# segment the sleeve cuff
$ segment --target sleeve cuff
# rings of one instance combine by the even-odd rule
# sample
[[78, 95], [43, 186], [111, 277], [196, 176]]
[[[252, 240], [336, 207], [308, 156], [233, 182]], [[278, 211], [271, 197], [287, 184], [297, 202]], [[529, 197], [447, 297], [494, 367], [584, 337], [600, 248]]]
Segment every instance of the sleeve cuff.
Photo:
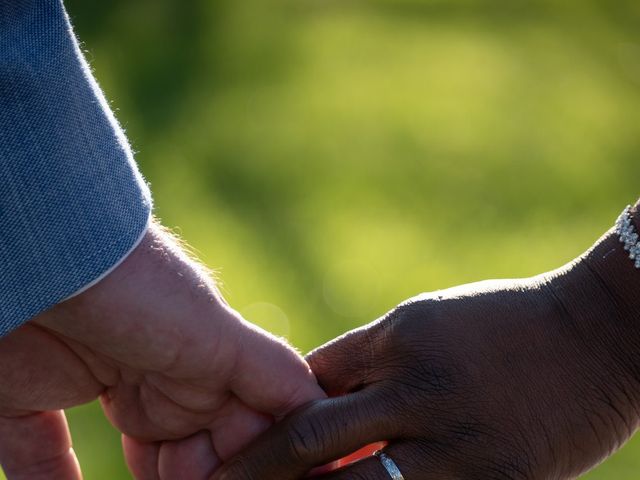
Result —
[[138, 169], [128, 142], [82, 55], [61, 0], [26, 0], [18, 2], [0, 1], [0, 337], [6, 334], [52, 306], [90, 287], [114, 269], [138, 244], [148, 226], [152, 208], [150, 191]]
[[93, 280], [83, 286], [61, 301], [60, 303], [70, 299], [79, 295], [96, 285], [119, 267], [140, 244], [144, 238], [149, 228], [151, 221], [153, 215], [149, 214], [146, 225], [145, 225], [140, 234], [128, 251], [110, 267]]

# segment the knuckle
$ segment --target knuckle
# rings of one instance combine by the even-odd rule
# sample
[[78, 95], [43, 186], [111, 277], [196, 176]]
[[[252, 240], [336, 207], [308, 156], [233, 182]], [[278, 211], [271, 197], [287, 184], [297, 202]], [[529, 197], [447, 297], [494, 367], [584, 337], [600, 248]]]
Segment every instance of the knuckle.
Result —
[[[458, 440], [450, 438], [434, 440], [422, 440], [413, 444], [413, 455], [407, 455], [404, 464], [408, 471], [421, 472], [425, 475], [433, 475], [434, 471], [449, 472], [456, 472], [456, 478], [460, 480], [531, 480], [535, 478], [551, 478], [547, 476], [539, 476], [533, 456], [519, 449], [511, 448], [506, 442], [499, 445], [494, 442], [489, 446], [485, 444], [492, 441], [480, 439], [474, 435], [477, 441], [472, 445], [465, 439], [462, 443]], [[426, 456], [430, 460], [427, 463], [417, 460]]]
[[262, 477], [255, 472], [250, 466], [247, 460], [241, 456], [237, 456], [226, 464], [223, 470], [216, 479], [221, 480], [257, 480]]
[[488, 480], [528, 480], [535, 478], [531, 473], [531, 468], [526, 458], [505, 458], [487, 459], [480, 465], [478, 465], [469, 471], [466, 478], [473, 479], [482, 478]]
[[431, 298], [418, 299], [411, 299], [392, 310], [383, 326], [383, 332], [385, 337], [393, 339], [395, 344], [400, 344], [411, 351], [418, 351], [423, 350], [427, 342], [432, 346], [437, 346], [446, 330], [448, 322], [444, 322], [441, 301]]
[[371, 480], [371, 477], [366, 474], [367, 473], [361, 472], [351, 472], [349, 475], [345, 476], [345, 480], [349, 479], [350, 480]]
[[477, 442], [490, 445], [480, 449], [469, 449], [466, 461], [468, 468], [468, 478], [484, 478], [488, 480], [527, 480], [540, 477], [536, 475], [537, 466], [532, 454], [524, 449], [517, 447], [506, 439], [491, 438], [487, 441]]
[[287, 447], [289, 451], [289, 455], [295, 463], [304, 464], [309, 464], [314, 463], [314, 459], [322, 448], [321, 433], [316, 426], [306, 419], [289, 427], [287, 431]]

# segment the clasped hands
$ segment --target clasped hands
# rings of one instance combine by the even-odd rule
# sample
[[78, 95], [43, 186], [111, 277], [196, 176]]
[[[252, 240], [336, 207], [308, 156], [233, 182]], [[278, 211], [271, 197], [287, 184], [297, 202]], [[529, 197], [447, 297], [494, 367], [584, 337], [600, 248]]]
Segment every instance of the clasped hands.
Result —
[[[563, 269], [528, 279], [484, 282], [418, 296], [398, 306], [379, 320], [348, 333], [311, 353], [305, 360], [286, 344], [246, 322], [223, 301], [205, 271], [157, 226], [152, 226], [139, 246], [117, 269], [91, 289], [48, 310], [0, 341], [0, 460], [9, 480], [75, 480], [82, 478], [62, 409], [100, 398], [106, 416], [122, 433], [125, 458], [136, 479], [288, 480], [302, 478], [313, 468], [330, 462], [373, 442], [388, 441], [385, 451], [395, 460], [406, 480], [485, 479], [570, 479], [601, 461], [633, 434], [640, 420], [640, 335], [635, 324], [640, 301], [632, 286], [619, 280], [629, 274], [624, 260], [602, 262], [600, 252], [614, 247], [609, 233], [588, 254]], [[388, 479], [389, 475], [373, 456], [321, 476], [325, 479]]]

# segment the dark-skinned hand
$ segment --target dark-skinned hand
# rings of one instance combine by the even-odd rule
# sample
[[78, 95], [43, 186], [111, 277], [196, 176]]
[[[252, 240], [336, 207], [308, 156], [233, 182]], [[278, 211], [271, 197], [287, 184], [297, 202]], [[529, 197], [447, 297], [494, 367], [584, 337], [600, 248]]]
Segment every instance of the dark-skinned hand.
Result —
[[[308, 360], [322, 387], [335, 398], [312, 402], [260, 437], [250, 448], [225, 465], [214, 475], [213, 480], [285, 480], [302, 478], [312, 467], [327, 463], [375, 441], [389, 440], [385, 452], [394, 460], [407, 480], [573, 479], [606, 458], [632, 436], [640, 422], [640, 271], [635, 269], [612, 231], [607, 234], [583, 257], [556, 271], [528, 279], [483, 282], [414, 297], [373, 323], [353, 331], [310, 353]], [[370, 457], [323, 476], [323, 480], [390, 480], [377, 457]]]

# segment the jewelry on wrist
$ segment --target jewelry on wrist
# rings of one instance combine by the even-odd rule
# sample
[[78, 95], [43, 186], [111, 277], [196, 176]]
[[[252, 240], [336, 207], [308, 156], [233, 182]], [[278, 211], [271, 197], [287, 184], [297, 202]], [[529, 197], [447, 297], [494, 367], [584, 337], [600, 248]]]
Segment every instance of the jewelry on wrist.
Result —
[[631, 207], [628, 205], [616, 221], [616, 232], [619, 236], [620, 242], [624, 244], [624, 248], [629, 254], [629, 258], [635, 261], [635, 268], [640, 269], [640, 237], [632, 221], [630, 213]]

